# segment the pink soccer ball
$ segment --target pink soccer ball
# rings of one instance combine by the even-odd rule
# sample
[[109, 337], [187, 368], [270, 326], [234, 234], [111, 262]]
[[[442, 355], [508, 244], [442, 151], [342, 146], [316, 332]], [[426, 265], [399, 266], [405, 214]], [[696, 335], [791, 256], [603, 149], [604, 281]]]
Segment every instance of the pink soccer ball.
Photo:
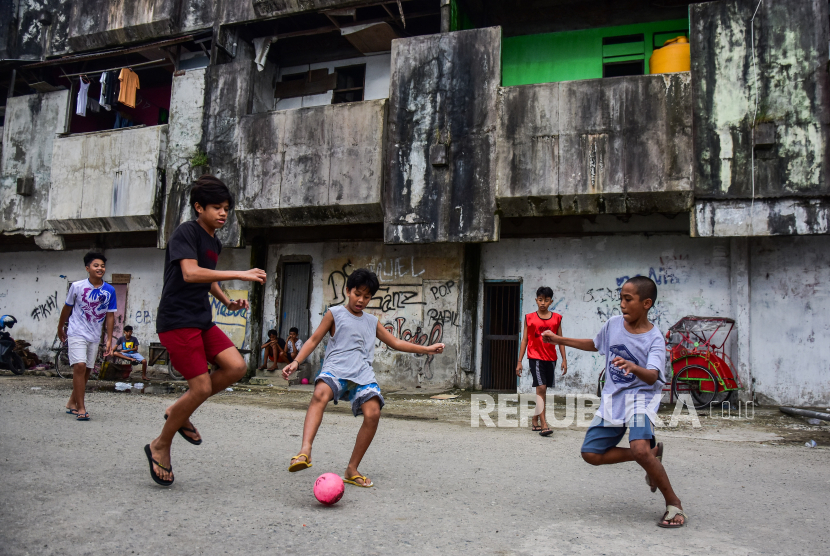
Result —
[[318, 477], [314, 485], [314, 494], [318, 501], [325, 505], [329, 506], [335, 504], [342, 498], [344, 491], [344, 484], [341, 477], [334, 473], [326, 473]]
[[303, 378], [302, 380], [301, 378], [301, 384], [305, 385], [309, 384], [309, 380], [307, 378]]

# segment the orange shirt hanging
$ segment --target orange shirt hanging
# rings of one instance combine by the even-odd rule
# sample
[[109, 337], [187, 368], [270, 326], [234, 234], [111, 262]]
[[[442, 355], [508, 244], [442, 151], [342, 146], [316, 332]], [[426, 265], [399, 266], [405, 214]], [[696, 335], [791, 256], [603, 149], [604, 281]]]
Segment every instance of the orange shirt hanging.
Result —
[[129, 68], [123, 68], [120, 73], [119, 80], [121, 82], [118, 100], [121, 103], [131, 108], [135, 108], [136, 100], [136, 90], [140, 88], [138, 75]]

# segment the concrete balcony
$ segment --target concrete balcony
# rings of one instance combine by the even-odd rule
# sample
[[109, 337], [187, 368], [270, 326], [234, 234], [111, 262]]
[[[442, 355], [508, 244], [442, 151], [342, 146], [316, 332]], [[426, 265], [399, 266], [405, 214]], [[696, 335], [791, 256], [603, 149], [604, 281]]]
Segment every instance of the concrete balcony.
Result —
[[497, 199], [500, 215], [510, 217], [606, 213], [612, 214], [689, 211], [693, 205], [692, 110], [690, 73], [679, 73], [564, 82], [501, 88], [499, 103], [499, 134], [497, 160]]
[[62, 234], [149, 231], [157, 230], [160, 209], [167, 142], [167, 125], [149, 127], [129, 128], [81, 134], [58, 138], [54, 142], [52, 157], [51, 190], [49, 199], [47, 221], [56, 232]]
[[236, 213], [243, 226], [251, 227], [296, 226], [382, 222], [381, 191], [383, 176], [384, 141], [387, 99], [245, 115], [241, 120], [239, 134], [239, 183]]

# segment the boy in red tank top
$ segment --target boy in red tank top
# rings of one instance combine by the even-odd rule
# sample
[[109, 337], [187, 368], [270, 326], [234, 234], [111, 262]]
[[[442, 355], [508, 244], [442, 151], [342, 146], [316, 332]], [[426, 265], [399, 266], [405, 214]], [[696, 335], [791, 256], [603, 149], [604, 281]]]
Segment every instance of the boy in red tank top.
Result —
[[[553, 290], [548, 287], [539, 287], [536, 294], [537, 311], [526, 315], [524, 321], [524, 331], [516, 371], [517, 377], [522, 375], [522, 361], [527, 351], [530, 370], [537, 396], [537, 404], [536, 413], [532, 420], [532, 431], [539, 431], [541, 436], [550, 436], [552, 432], [548, 425], [545, 417], [546, 399], [546, 392], [548, 387], [554, 387], [555, 383], [554, 373], [557, 359], [556, 346], [543, 342], [542, 337], [543, 332], [550, 331], [561, 336], [562, 316], [549, 310], [553, 300]], [[565, 348], [560, 345], [562, 364], [562, 375], [567, 374], [567, 364]]]

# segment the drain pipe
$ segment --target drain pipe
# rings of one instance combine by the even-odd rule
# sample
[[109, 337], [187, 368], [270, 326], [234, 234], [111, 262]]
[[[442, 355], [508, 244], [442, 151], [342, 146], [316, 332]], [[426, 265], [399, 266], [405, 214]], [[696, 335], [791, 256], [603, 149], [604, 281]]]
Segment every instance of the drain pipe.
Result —
[[451, 0], [440, 0], [441, 27], [440, 31], [442, 34], [451, 32]]
[[780, 411], [786, 414], [818, 419], [826, 421], [830, 421], [830, 414], [809, 410], [787, 407], [779, 407]]

